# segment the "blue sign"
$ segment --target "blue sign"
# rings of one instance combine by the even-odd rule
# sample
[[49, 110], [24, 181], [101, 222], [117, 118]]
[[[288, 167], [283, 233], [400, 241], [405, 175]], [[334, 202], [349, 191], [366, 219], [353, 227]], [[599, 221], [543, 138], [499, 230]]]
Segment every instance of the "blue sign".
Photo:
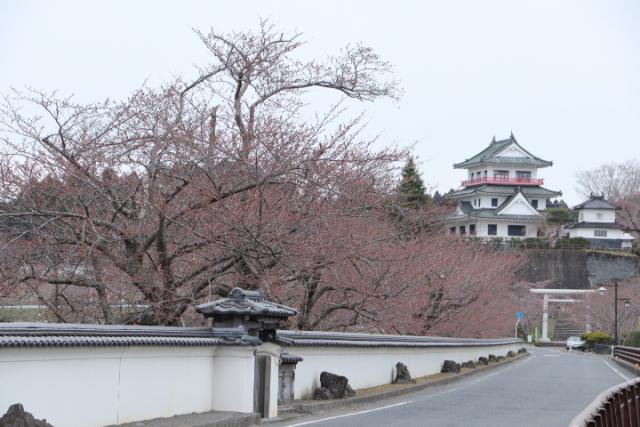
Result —
[[516, 317], [519, 321], [520, 320], [524, 318], [524, 312], [520, 311], [516, 312]]

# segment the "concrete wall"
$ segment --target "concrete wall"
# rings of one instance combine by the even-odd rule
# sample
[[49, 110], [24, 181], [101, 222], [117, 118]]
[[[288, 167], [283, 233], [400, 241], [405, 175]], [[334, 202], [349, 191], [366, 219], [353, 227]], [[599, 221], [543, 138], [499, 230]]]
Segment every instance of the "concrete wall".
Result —
[[155, 347], [80, 347], [0, 348], [0, 407], [4, 410], [14, 403], [20, 403], [37, 418], [45, 418], [55, 427], [96, 427], [187, 413], [219, 410], [253, 412], [254, 349], [250, 347], [182, 347], [159, 346]]
[[621, 255], [593, 252], [588, 254], [586, 264], [589, 277], [589, 282], [594, 286], [609, 282], [616, 280], [620, 281], [640, 275], [640, 258], [633, 255]]
[[419, 377], [439, 373], [442, 367], [443, 361], [448, 359], [460, 362], [475, 360], [481, 356], [485, 357], [489, 354], [504, 355], [510, 350], [517, 351], [522, 345], [518, 343], [495, 346], [459, 347], [393, 348], [349, 348], [321, 347], [312, 346], [308, 347], [289, 347], [287, 351], [302, 356], [304, 360], [297, 365], [295, 376], [294, 398], [298, 399], [308, 397], [320, 386], [319, 382], [320, 372], [325, 371], [346, 376], [349, 380], [349, 384], [355, 389], [371, 387], [391, 383], [395, 375], [395, 366], [398, 361], [407, 365], [412, 376]]
[[529, 259], [522, 269], [515, 273], [518, 280], [534, 283], [539, 282], [546, 282], [544, 287], [554, 289], [589, 289], [590, 287], [615, 280], [623, 280], [640, 274], [640, 258], [629, 254], [614, 254], [594, 252], [579, 250], [564, 250], [550, 249], [548, 250], [528, 250], [524, 253]]

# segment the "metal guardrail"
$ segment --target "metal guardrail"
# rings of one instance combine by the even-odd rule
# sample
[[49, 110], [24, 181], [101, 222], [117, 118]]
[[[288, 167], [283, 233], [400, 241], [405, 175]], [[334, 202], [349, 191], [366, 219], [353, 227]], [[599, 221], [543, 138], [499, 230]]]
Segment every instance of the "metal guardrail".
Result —
[[605, 391], [592, 401], [592, 403], [570, 422], [569, 427], [640, 427], [640, 377], [613, 387]]
[[620, 359], [630, 363], [634, 365], [640, 364], [640, 348], [621, 346], [615, 346], [613, 352], [613, 356]]

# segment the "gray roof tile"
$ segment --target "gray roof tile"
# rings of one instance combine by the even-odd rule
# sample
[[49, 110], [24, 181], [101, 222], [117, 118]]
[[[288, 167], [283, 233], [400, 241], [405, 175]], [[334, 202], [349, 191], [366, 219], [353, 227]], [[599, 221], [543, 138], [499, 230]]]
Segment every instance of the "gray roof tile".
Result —
[[586, 201], [582, 203], [575, 206], [573, 210], [588, 209], [607, 209], [616, 210], [621, 209], [617, 206], [609, 202], [602, 196], [596, 196], [592, 194], [590, 198]]
[[260, 291], [247, 291], [239, 288], [235, 288], [229, 293], [230, 297], [221, 299], [196, 306], [196, 311], [203, 314], [208, 317], [219, 316], [249, 315], [273, 317], [283, 319], [296, 315], [298, 311], [293, 308], [267, 300], [265, 295]]
[[49, 346], [58, 347], [81, 346], [198, 346], [223, 345], [255, 345], [260, 344], [252, 337], [246, 336], [246, 332], [241, 330], [147, 326], [108, 325], [38, 323], [0, 323], [0, 347], [38, 347]]
[[89, 346], [93, 347], [114, 346], [216, 346], [225, 344], [225, 339], [214, 337], [173, 337], [151, 336], [61, 336], [48, 335], [42, 336], [26, 335], [6, 335], [0, 337], [0, 348], [5, 347], [74, 347]]
[[306, 331], [295, 331], [277, 330], [277, 340], [283, 344], [291, 346], [300, 346], [355, 347], [392, 347], [404, 348], [465, 346], [500, 345], [515, 343], [519, 343], [522, 341], [511, 338], [505, 339], [478, 339], [433, 337], [398, 335], [389, 335], [358, 333], [324, 332]]

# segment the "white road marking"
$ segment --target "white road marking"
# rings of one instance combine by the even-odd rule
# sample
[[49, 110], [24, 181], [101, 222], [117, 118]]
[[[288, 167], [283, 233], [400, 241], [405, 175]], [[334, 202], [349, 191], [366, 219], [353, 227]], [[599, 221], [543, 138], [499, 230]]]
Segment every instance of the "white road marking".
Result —
[[558, 355], [554, 355], [547, 354], [543, 355], [543, 357], [548, 357], [559, 358], [562, 356]]
[[439, 392], [431, 394], [420, 399], [401, 402], [368, 410], [334, 416], [320, 419], [307, 421], [299, 423], [287, 425], [286, 427], [296, 427], [314, 424], [326, 421], [347, 417], [359, 415], [391, 408], [421, 401], [437, 397], [468, 388], [486, 379], [504, 372], [533, 360], [537, 356], [531, 355], [523, 360], [515, 363], [491, 373], [482, 376], [482, 377], [463, 385]]
[[346, 414], [315, 420], [294, 424], [289, 425], [286, 427], [295, 427], [313, 424], [321, 422], [326, 421], [337, 419], [345, 417], [354, 416], [363, 414], [382, 410], [404, 405], [413, 402], [411, 401], [405, 401], [399, 403], [362, 411]]
[[606, 361], [603, 360], [603, 363], [609, 367], [611, 369], [617, 374], [624, 379], [628, 381], [630, 378], [626, 376], [619, 371], [614, 367]]
[[415, 401], [422, 401], [430, 399], [444, 395], [452, 393], [452, 392], [466, 389], [487, 379], [493, 376], [498, 375], [511, 369], [522, 365], [534, 359], [537, 356], [530, 356], [525, 359], [519, 362], [517, 362], [506, 367], [497, 370], [491, 373], [483, 375], [479, 378], [475, 380], [467, 382], [467, 383], [454, 388], [431, 394], [428, 395]]

